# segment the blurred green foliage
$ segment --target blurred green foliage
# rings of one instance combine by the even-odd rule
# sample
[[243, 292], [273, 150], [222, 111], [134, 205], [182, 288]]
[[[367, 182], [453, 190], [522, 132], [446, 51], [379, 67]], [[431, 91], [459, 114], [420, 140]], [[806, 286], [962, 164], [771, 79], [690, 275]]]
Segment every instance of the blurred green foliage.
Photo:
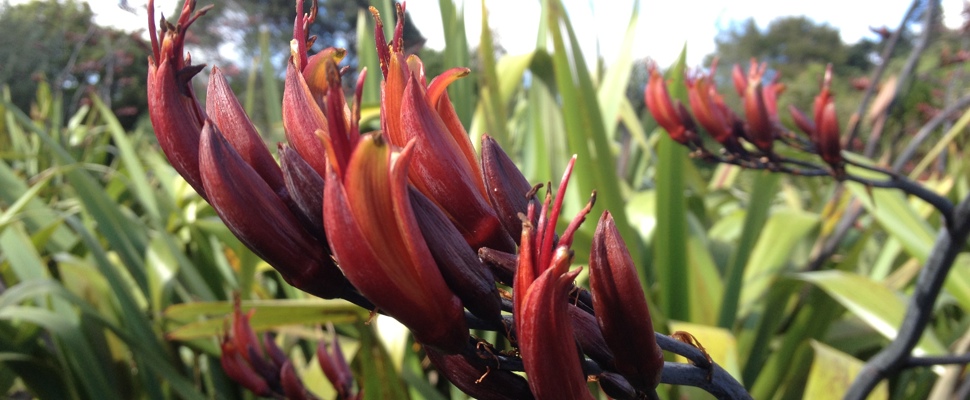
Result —
[[[625, 52], [599, 72], [586, 65], [561, 2], [545, 0], [533, 53], [497, 57], [488, 24], [483, 24], [480, 49], [469, 51], [463, 23], [450, 0], [441, 1], [445, 36], [451, 39], [443, 53], [421, 53], [429, 70], [466, 65], [476, 67], [471, 76], [448, 90], [475, 143], [486, 132], [500, 141], [533, 183], [557, 180], [571, 154], [580, 154], [564, 215], [571, 216], [595, 188], [600, 196], [595, 212], [610, 209], [633, 252], [659, 331], [688, 330], [700, 339], [712, 356], [760, 399], [838, 397], [864, 360], [892, 339], [915, 278], [941, 222], [928, 205], [891, 191], [839, 185], [830, 179], [775, 175], [692, 161], [645, 113], [642, 103], [643, 63], [629, 58], [632, 33], [624, 40]], [[73, 106], [73, 95], [42, 81], [27, 94], [5, 88], [0, 112], [0, 393], [62, 399], [109, 398], [252, 398], [225, 377], [218, 360], [218, 343], [233, 292], [241, 294], [244, 309], [255, 308], [254, 327], [280, 332], [276, 339], [297, 363], [297, 370], [312, 391], [326, 398], [334, 394], [313, 360], [315, 342], [330, 337], [318, 327], [332, 321], [368, 398], [462, 399], [462, 395], [426, 367], [407, 333], [365, 324], [367, 313], [341, 302], [310, 299], [292, 288], [236, 240], [211, 209], [168, 165], [146, 123], [128, 128], [99, 96]], [[859, 95], [851, 93], [850, 79], [871, 69], [853, 52], [877, 52], [878, 43], [854, 49], [841, 43], [833, 29], [793, 17], [773, 24], [764, 33], [749, 25], [718, 40], [724, 67], [757, 56], [782, 72], [793, 102], [806, 110], [825, 62], [842, 64], [833, 89], [847, 116]], [[881, 149], [893, 149], [928, 119], [921, 103], [933, 110], [968, 92], [966, 63], [939, 65], [944, 47], [955, 53], [960, 43], [950, 31], [933, 42], [893, 112], [895, 132], [879, 141]], [[252, 56], [258, 59], [233, 82], [270, 142], [282, 137], [278, 112], [281, 72], [271, 60], [287, 43], [265, 29]], [[967, 350], [970, 301], [970, 253], [965, 249], [947, 282], [945, 295], [934, 305], [937, 316], [918, 347], [928, 355]], [[913, 177], [952, 200], [970, 195], [967, 118], [952, 123], [937, 150], [921, 149], [933, 167]], [[910, 369], [878, 389], [882, 398], [927, 398], [933, 393], [953, 393], [954, 381], [939, 378], [959, 367]], [[819, 270], [805, 268], [843, 215], [856, 206], [867, 210]], [[588, 222], [575, 241], [576, 263], [585, 266], [593, 225]], [[357, 51], [361, 65], [373, 61], [372, 29], [362, 29]], [[683, 62], [666, 70], [674, 97], [683, 97]], [[661, 385], [662, 398], [706, 398], [695, 390]], [[83, 6], [67, 2], [71, 21], [90, 19]], [[364, 115], [376, 113], [376, 92], [371, 92]], [[358, 7], [351, 19], [367, 23], [370, 14]], [[888, 74], [898, 73], [902, 62], [891, 59]], [[70, 46], [48, 38], [48, 44], [69, 52]], [[143, 50], [128, 50], [142, 67]], [[84, 32], [86, 24], [61, 27]], [[784, 39], [798, 45], [779, 50]], [[390, 15], [387, 2], [381, 2], [382, 15]], [[20, 28], [0, 22], [0, 30]]]

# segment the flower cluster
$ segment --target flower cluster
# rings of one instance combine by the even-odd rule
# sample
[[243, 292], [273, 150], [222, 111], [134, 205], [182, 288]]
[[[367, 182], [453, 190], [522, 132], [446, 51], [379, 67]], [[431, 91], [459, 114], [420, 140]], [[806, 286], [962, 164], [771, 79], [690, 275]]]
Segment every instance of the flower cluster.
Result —
[[[187, 0], [175, 25], [163, 20], [157, 35], [153, 20], [148, 94], [152, 122], [161, 147], [176, 170], [207, 200], [234, 234], [294, 286], [318, 297], [342, 298], [389, 315], [406, 325], [442, 374], [467, 393], [478, 398], [592, 398], [585, 383], [590, 376], [613, 398], [638, 398], [654, 393], [664, 362], [633, 262], [608, 212], [604, 212], [596, 229], [589, 263], [592, 294], [574, 284], [572, 237], [593, 206], [592, 200], [559, 237], [555, 231], [568, 178], [576, 159], [570, 162], [554, 201], [550, 191], [541, 204], [534, 188], [494, 140], [484, 137], [480, 160], [448, 99], [447, 86], [470, 72], [456, 67], [428, 81], [420, 58], [405, 54], [402, 40], [404, 7], [399, 5], [394, 38], [386, 43], [380, 17], [375, 13], [378, 56], [382, 73], [380, 131], [360, 132], [360, 95], [366, 70], [361, 72], [352, 102], [345, 97], [338, 64], [345, 52], [336, 48], [309, 55], [314, 39], [307, 32], [315, 17], [315, 4], [307, 15], [300, 0], [286, 73], [282, 112], [287, 144], [278, 145], [278, 164], [237, 102], [219, 68], [212, 68], [204, 108], [195, 97], [190, 79], [203, 69], [182, 54], [187, 29], [206, 9], [194, 14], [195, 1]], [[241, 322], [247, 319], [237, 312], [232, 335], [223, 341], [223, 365], [231, 376], [260, 394], [289, 395], [286, 361], [278, 358], [269, 340], [261, 347]], [[498, 349], [469, 335], [469, 328], [489, 329], [502, 333], [514, 349]], [[511, 298], [496, 285], [512, 286]], [[268, 366], [261, 350], [264, 346], [269, 353]], [[513, 372], [525, 370], [528, 380]]]
[[[295, 368], [283, 351], [276, 343], [273, 337], [267, 333], [259, 340], [250, 323], [255, 309], [245, 314], [241, 311], [239, 299], [235, 298], [231, 327], [227, 327], [220, 344], [222, 355], [220, 360], [224, 371], [232, 379], [257, 395], [265, 397], [305, 400], [317, 399], [305, 387], [297, 376]], [[362, 391], [353, 389], [353, 377], [344, 357], [335, 334], [329, 352], [322, 342], [318, 347], [316, 353], [318, 362], [322, 370], [335, 389], [339, 400], [357, 400], [362, 398]]]
[[[820, 92], [814, 103], [814, 119], [810, 119], [793, 106], [789, 108], [793, 120], [799, 129], [808, 136], [808, 140], [793, 133], [780, 123], [777, 108], [777, 97], [786, 89], [778, 80], [780, 76], [776, 74], [770, 82], [765, 81], [766, 64], [752, 61], [746, 74], [738, 64], [732, 70], [733, 85], [743, 103], [743, 119], [728, 106], [714, 84], [714, 72], [716, 64], [712, 66], [710, 74], [696, 73], [690, 74], [684, 79], [693, 116], [683, 103], [672, 101], [663, 78], [654, 64], [649, 67], [649, 79], [645, 92], [645, 98], [649, 111], [661, 127], [665, 129], [673, 140], [692, 149], [694, 155], [707, 160], [735, 164], [748, 168], [800, 173], [799, 167], [809, 167], [806, 174], [817, 174], [823, 171], [813, 165], [782, 157], [774, 150], [774, 144], [779, 141], [797, 149], [819, 155], [828, 166], [828, 173], [840, 179], [845, 176], [844, 161], [841, 155], [840, 130], [830, 86], [832, 77], [831, 66], [826, 69]], [[714, 154], [706, 148], [695, 123], [694, 119], [722, 148], [721, 154]]]

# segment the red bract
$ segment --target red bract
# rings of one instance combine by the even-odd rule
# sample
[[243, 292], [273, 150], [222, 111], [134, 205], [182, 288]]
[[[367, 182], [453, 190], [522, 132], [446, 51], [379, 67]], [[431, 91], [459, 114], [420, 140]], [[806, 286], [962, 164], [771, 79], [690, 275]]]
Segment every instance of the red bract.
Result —
[[[150, 117], [160, 146], [172, 165], [202, 197], [206, 197], [199, 171], [198, 152], [199, 138], [205, 118], [205, 114], [196, 97], [190, 81], [205, 65], [191, 65], [191, 57], [183, 55], [185, 36], [190, 25], [212, 6], [206, 7], [194, 14], [195, 0], [186, 0], [176, 25], [172, 25], [163, 19], [160, 32], [156, 30], [153, 16], [149, 16], [149, 26], [152, 45], [152, 55], [149, 59], [149, 69], [147, 85], [148, 102]], [[149, 0], [149, 10], [154, 10], [154, 1]]]
[[672, 139], [683, 145], [694, 144], [700, 146], [700, 140], [696, 133], [696, 127], [693, 120], [682, 103], [678, 102], [675, 107], [668, 92], [663, 78], [657, 70], [656, 65], [652, 64], [647, 68], [650, 76], [644, 94], [646, 105], [658, 124], [666, 130]]
[[[575, 161], [574, 156], [567, 167], [553, 207], [549, 210], [550, 196], [547, 197], [536, 226], [525, 220], [523, 225], [518, 268], [514, 284], [514, 314], [519, 349], [533, 394], [539, 399], [592, 399], [585, 382], [568, 309], [568, 293], [579, 270], [568, 271], [573, 255], [569, 248], [574, 233], [591, 207], [585, 208], [572, 222], [558, 242], [554, 245], [554, 228], [559, 216], [568, 179]], [[536, 211], [534, 207], [529, 206], [529, 221]]]
[[372, 134], [363, 137], [350, 159], [342, 177], [333, 171], [328, 174], [325, 185], [324, 210], [325, 227], [330, 246], [341, 269], [350, 281], [374, 304], [409, 327], [419, 342], [453, 353], [463, 348], [468, 334], [460, 301], [447, 286], [422, 235], [413, 211], [408, 191], [407, 175], [413, 152], [413, 143], [398, 154], [393, 153], [380, 136]]
[[227, 375], [247, 389], [260, 396], [267, 397], [295, 399], [316, 399], [306, 389], [299, 379], [291, 362], [277, 345], [269, 334], [264, 335], [261, 342], [257, 337], [250, 324], [255, 309], [246, 314], [242, 313], [239, 299], [235, 298], [231, 327], [226, 329], [220, 344], [221, 351], [220, 362]]
[[590, 281], [596, 318], [607, 344], [614, 355], [614, 363], [618, 372], [628, 379], [633, 386], [642, 391], [652, 390], [658, 385], [664, 361], [662, 352], [656, 341], [649, 311], [632, 259], [609, 212], [604, 212], [600, 219], [595, 232], [590, 257]]
[[405, 57], [403, 50], [403, 7], [398, 5], [398, 23], [390, 45], [383, 45], [383, 32], [380, 17], [375, 31], [378, 41], [377, 49], [385, 79], [382, 86], [381, 121], [384, 135], [390, 143], [400, 147], [411, 141], [415, 141], [414, 162], [409, 175], [412, 184], [440, 207], [453, 222], [473, 249], [488, 247], [509, 252], [514, 250], [514, 243], [489, 203], [476, 156], [466, 133], [456, 116], [445, 91], [448, 84], [468, 73], [468, 69], [452, 69], [434, 79], [430, 86], [426, 83], [422, 62], [415, 56]]
[[796, 125], [809, 136], [816, 147], [816, 151], [823, 160], [830, 166], [837, 177], [841, 176], [844, 172], [844, 161], [841, 154], [840, 126], [838, 120], [833, 98], [830, 88], [832, 77], [832, 66], [828, 64], [823, 79], [819, 95], [814, 100], [813, 108], [814, 122], [809, 120], [801, 111], [794, 107], [789, 108]]
[[747, 121], [745, 129], [748, 138], [758, 149], [767, 154], [771, 154], [773, 144], [780, 130], [777, 114], [777, 95], [784, 90], [784, 86], [777, 82], [779, 75], [775, 75], [774, 81], [766, 86], [762, 83], [767, 66], [763, 63], [759, 65], [756, 61], [752, 59], [745, 82], [741, 76], [740, 67], [736, 65], [733, 72], [734, 83], [739, 95], [743, 97], [745, 114]]
[[209, 200], [227, 226], [245, 245], [280, 272], [286, 281], [298, 288], [318, 296], [328, 298], [339, 297], [350, 289], [348, 284], [325, 251], [325, 247], [306, 231], [281, 198], [229, 144], [215, 125], [207, 121], [201, 138], [200, 153], [201, 180], [209, 196]]
[[724, 146], [731, 153], [745, 153], [738, 140], [739, 135], [738, 131], [739, 119], [724, 103], [723, 99], [716, 89], [712, 76], [699, 73], [684, 79], [688, 89], [688, 96], [692, 111], [700, 124], [716, 141]]

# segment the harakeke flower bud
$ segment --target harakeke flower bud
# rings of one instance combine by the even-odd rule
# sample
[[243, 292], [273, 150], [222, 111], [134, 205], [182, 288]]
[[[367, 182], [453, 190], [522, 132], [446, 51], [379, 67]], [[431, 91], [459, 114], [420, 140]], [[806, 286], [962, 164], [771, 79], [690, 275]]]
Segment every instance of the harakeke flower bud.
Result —
[[776, 82], [780, 75], [776, 74], [773, 82], [765, 87], [762, 82], [767, 67], [765, 63], [759, 64], [752, 58], [746, 81], [742, 84], [739, 77], [740, 67], [736, 66], [733, 73], [734, 77], [735, 87], [744, 101], [744, 108], [747, 121], [746, 128], [747, 138], [760, 150], [766, 154], [771, 154], [774, 141], [778, 135], [780, 128], [777, 115], [777, 97], [784, 89], [784, 85]]
[[409, 176], [411, 183], [441, 208], [462, 234], [472, 250], [487, 247], [513, 253], [515, 245], [488, 201], [482, 176], [470, 141], [447, 98], [445, 90], [449, 83], [468, 73], [468, 69], [453, 69], [434, 79], [430, 87], [426, 83], [422, 64], [416, 56], [405, 57], [403, 46], [403, 7], [398, 5], [398, 25], [390, 46], [384, 45], [383, 33], [380, 19], [374, 11], [377, 22], [378, 52], [385, 78], [382, 87], [381, 118], [384, 135], [391, 144], [402, 147], [412, 140], [416, 141], [414, 159]]
[[605, 339], [614, 356], [615, 369], [625, 377], [637, 388], [643, 391], [653, 390], [659, 382], [664, 361], [662, 352], [656, 341], [649, 311], [633, 262], [609, 212], [603, 212], [595, 232], [590, 257], [590, 282], [596, 318]]
[[816, 147], [816, 151], [819, 155], [832, 169], [833, 173], [837, 178], [841, 178], [845, 173], [844, 161], [841, 154], [841, 146], [840, 129], [833, 97], [830, 88], [832, 77], [832, 67], [830, 63], [826, 69], [819, 95], [815, 98], [813, 106], [814, 121], [809, 120], [803, 113], [793, 106], [788, 107], [796, 126], [807, 134]]
[[455, 354], [465, 346], [468, 335], [461, 302], [446, 285], [417, 223], [408, 192], [407, 175], [412, 156], [413, 142], [396, 154], [378, 135], [372, 134], [361, 138], [341, 176], [332, 170], [325, 180], [324, 215], [326, 233], [338, 265], [347, 277], [369, 300], [408, 327], [419, 342]]
[[738, 140], [739, 135], [737, 127], [739, 123], [739, 119], [725, 104], [722, 97], [716, 90], [712, 76], [699, 73], [684, 79], [688, 89], [689, 102], [695, 117], [702, 127], [719, 143], [730, 153], [739, 154], [745, 154], [746, 152]]
[[481, 358], [477, 355], [459, 354], [450, 355], [441, 353], [432, 348], [425, 347], [426, 354], [439, 372], [465, 393], [477, 399], [484, 400], [528, 400], [533, 398], [528, 382], [520, 376], [512, 372], [497, 368], [494, 361]]
[[659, 125], [665, 129], [673, 140], [683, 145], [702, 147], [702, 143], [696, 132], [696, 126], [693, 120], [682, 103], [678, 102], [676, 106], [672, 102], [664, 81], [655, 64], [649, 64], [648, 71], [650, 76], [644, 93], [645, 101], [650, 112]]
[[209, 201], [232, 232], [250, 249], [280, 272], [284, 279], [293, 286], [320, 297], [328, 298], [339, 297], [349, 286], [324, 249], [303, 227], [280, 197], [262, 178], [230, 145], [212, 122], [207, 120], [204, 126], [200, 147], [200, 164], [202, 182], [209, 196]]
[[280, 168], [269, 151], [232, 91], [221, 70], [217, 67], [213, 67], [209, 79], [206, 100], [206, 111], [208, 116], [215, 124], [223, 134], [225, 138], [246, 163], [250, 165], [273, 190], [282, 197], [287, 196], [283, 177]]
[[[148, 105], [152, 124], [160, 146], [174, 168], [203, 198], [207, 197], [203, 187], [199, 169], [199, 137], [206, 117], [205, 112], [198, 101], [191, 84], [191, 78], [203, 69], [204, 65], [192, 65], [189, 55], [183, 56], [184, 44], [187, 30], [192, 23], [213, 6], [207, 6], [193, 14], [196, 4], [195, 0], [186, 0], [175, 26], [165, 20], [161, 19], [161, 31], [156, 30], [154, 15], [149, 15], [149, 26], [152, 48], [152, 55], [149, 59], [149, 70], [147, 83]], [[148, 10], [154, 10], [154, 0], [149, 0]]]
[[410, 193], [411, 204], [417, 221], [426, 242], [431, 244], [429, 249], [447, 285], [461, 300], [464, 306], [473, 314], [487, 321], [499, 323], [501, 319], [501, 301], [493, 275], [490, 270], [467, 244], [458, 231], [444, 213], [429, 199], [412, 187]]
[[351, 394], [353, 383], [353, 376], [343, 354], [336, 335], [334, 335], [330, 351], [327, 350], [327, 346], [322, 342], [318, 345], [316, 354], [317, 354], [318, 361], [324, 374], [337, 391], [337, 398], [343, 400], [355, 398]]
[[535, 207], [529, 206], [529, 218], [523, 222], [519, 261], [514, 284], [514, 314], [519, 349], [533, 394], [539, 399], [593, 399], [586, 386], [586, 379], [580, 365], [580, 359], [568, 310], [568, 293], [579, 270], [568, 271], [573, 256], [569, 247], [576, 229], [589, 211], [589, 206], [575, 218], [554, 247], [553, 241], [555, 224], [558, 219], [568, 178], [575, 162], [574, 156], [567, 167], [553, 207], [546, 215], [550, 201], [548, 195], [539, 218], [538, 229], [530, 222], [535, 212]]
[[[482, 153], [481, 162], [485, 185], [489, 200], [506, 230], [517, 242], [521, 236], [522, 224], [519, 214], [527, 214], [529, 204], [532, 203], [537, 209], [540, 205], [530, 185], [522, 173], [495, 140], [486, 134], [482, 138]], [[538, 221], [530, 221], [534, 224]]]

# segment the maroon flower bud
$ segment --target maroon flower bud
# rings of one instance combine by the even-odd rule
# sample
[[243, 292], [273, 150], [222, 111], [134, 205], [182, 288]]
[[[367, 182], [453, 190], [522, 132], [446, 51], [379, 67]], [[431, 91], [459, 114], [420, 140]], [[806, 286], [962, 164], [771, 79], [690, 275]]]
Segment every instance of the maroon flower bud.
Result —
[[507, 286], [512, 286], [518, 262], [518, 255], [484, 247], [479, 249], [478, 253], [479, 257], [491, 270], [497, 281]]
[[[743, 97], [745, 114], [747, 121], [746, 129], [747, 137], [757, 148], [769, 155], [772, 151], [773, 143], [780, 129], [777, 116], [777, 96], [784, 88], [783, 84], [776, 83], [779, 76], [775, 75], [775, 81], [765, 87], [762, 82], [766, 69], [766, 63], [759, 64], [752, 59], [745, 85], [739, 85], [735, 82], [736, 88], [745, 90], [738, 93]], [[740, 78], [736, 75], [741, 68], [735, 67], [735, 80]]]
[[438, 371], [463, 392], [477, 399], [484, 400], [527, 400], [533, 398], [527, 381], [515, 373], [497, 368], [494, 361], [486, 359], [473, 355], [457, 354], [451, 355], [443, 354], [431, 348], [425, 347], [426, 354]]
[[411, 188], [410, 193], [411, 204], [419, 226], [426, 242], [434, 244], [429, 249], [448, 287], [461, 299], [464, 306], [475, 315], [485, 320], [498, 323], [501, 319], [501, 300], [491, 272], [462, 238], [458, 231], [447, 217], [436, 205], [415, 189]]
[[302, 226], [286, 205], [261, 177], [230, 145], [211, 121], [207, 121], [203, 130], [200, 151], [200, 164], [202, 172], [202, 180], [210, 202], [226, 225], [243, 243], [280, 272], [284, 279], [292, 285], [317, 296], [331, 298], [340, 296], [349, 286], [324, 249]]
[[581, 352], [605, 368], [612, 368], [614, 356], [607, 344], [599, 326], [596, 317], [574, 305], [570, 304], [568, 308], [571, 323], [575, 336], [576, 341], [579, 346]]
[[618, 400], [634, 400], [639, 398], [637, 391], [622, 375], [610, 372], [604, 372], [597, 376], [597, 380], [601, 388], [610, 398]]
[[310, 394], [299, 379], [293, 366], [291, 361], [287, 360], [281, 367], [280, 372], [280, 377], [283, 393], [286, 399], [293, 400], [314, 400], [317, 398], [311, 394]]
[[[507, 232], [514, 237], [517, 244], [521, 236], [522, 222], [518, 215], [527, 213], [529, 204], [533, 203], [535, 207], [539, 207], [539, 203], [532, 191], [532, 187], [517, 167], [495, 140], [486, 134], [482, 138], [482, 153], [481, 162], [485, 185], [489, 200]], [[534, 224], [538, 221], [530, 221]]]
[[[152, 55], [149, 59], [149, 69], [147, 85], [148, 103], [151, 121], [160, 146], [174, 168], [203, 198], [207, 197], [203, 187], [199, 169], [199, 138], [205, 118], [205, 113], [198, 101], [191, 84], [191, 78], [203, 69], [204, 65], [192, 65], [189, 56], [183, 57], [183, 49], [187, 30], [195, 20], [212, 7], [208, 6], [194, 14], [196, 1], [188, 0], [184, 4], [177, 22], [174, 26], [163, 19], [161, 23], [161, 30], [157, 32], [153, 15], [149, 15], [149, 28], [152, 46]], [[154, 10], [154, 2], [150, 0], [148, 10]]]
[[[580, 355], [577, 348], [568, 308], [568, 295], [580, 270], [567, 271], [571, 263], [572, 253], [569, 247], [576, 229], [589, 211], [589, 206], [576, 217], [554, 247], [553, 243], [555, 223], [558, 219], [569, 176], [575, 161], [575, 156], [567, 166], [555, 203], [547, 216], [548, 196], [539, 218], [538, 229], [527, 220], [523, 224], [519, 261], [514, 284], [514, 314], [518, 345], [530, 386], [537, 399], [592, 399], [586, 385], [586, 379], [580, 365]], [[529, 221], [535, 215], [535, 208], [530, 206]]]
[[251, 166], [270, 187], [282, 197], [286, 192], [283, 178], [280, 168], [269, 151], [232, 91], [221, 71], [218, 67], [213, 67], [209, 80], [206, 99], [206, 110], [207, 114], [223, 134], [226, 139], [247, 164]]
[[291, 210], [301, 221], [310, 233], [325, 243], [324, 223], [322, 218], [324, 180], [295, 150], [285, 144], [279, 144], [278, 149], [285, 185], [292, 201], [296, 208]]
[[590, 281], [596, 318], [605, 339], [614, 356], [615, 370], [628, 379], [633, 386], [643, 391], [652, 390], [658, 385], [663, 365], [663, 354], [656, 341], [649, 311], [633, 262], [609, 212], [604, 212], [595, 230], [590, 259]]
[[330, 352], [327, 351], [327, 346], [322, 342], [318, 345], [316, 354], [321, 368], [328, 380], [332, 383], [338, 394], [337, 398], [342, 400], [354, 398], [351, 395], [353, 380], [353, 376], [343, 354], [336, 335], [334, 335]]

